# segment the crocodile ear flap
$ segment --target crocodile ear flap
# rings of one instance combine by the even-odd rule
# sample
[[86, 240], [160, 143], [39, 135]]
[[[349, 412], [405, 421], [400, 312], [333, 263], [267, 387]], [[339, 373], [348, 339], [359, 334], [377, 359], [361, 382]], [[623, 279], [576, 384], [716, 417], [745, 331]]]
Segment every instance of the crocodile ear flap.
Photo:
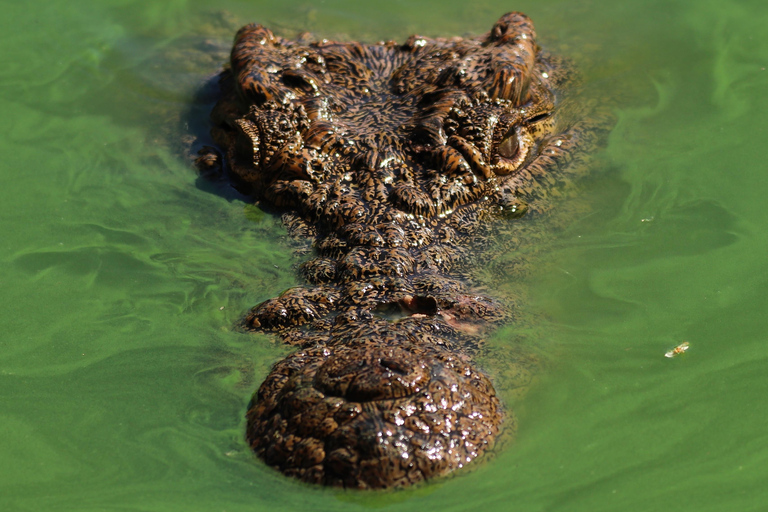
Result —
[[[247, 103], [252, 103], [256, 105], [262, 105], [270, 101], [273, 101], [279, 104], [285, 104], [289, 102], [291, 98], [295, 97], [295, 93], [275, 80], [276, 74], [269, 73], [257, 66], [254, 66], [241, 70], [237, 76], [237, 84], [239, 93]], [[298, 75], [289, 73], [287, 81], [294, 83]], [[307, 86], [311, 89], [311, 84]]]
[[249, 24], [240, 29], [236, 35], [234, 45], [230, 57], [230, 63], [235, 74], [239, 75], [242, 71], [257, 67], [265, 67], [263, 64], [269, 60], [268, 56], [276, 51], [274, 50], [282, 44], [283, 39], [275, 36], [272, 31], [261, 25], [255, 24]]
[[489, 95], [493, 99], [502, 99], [509, 100], [515, 105], [520, 105], [528, 101], [529, 97], [528, 91], [530, 78], [530, 73], [526, 72], [527, 70], [518, 65], [512, 64], [507, 64], [497, 68], [486, 82], [486, 89]]
[[309, 72], [305, 70], [288, 68], [283, 70], [281, 79], [285, 85], [293, 89], [303, 95], [316, 96], [320, 95], [319, 87], [316, 78]]
[[270, 61], [281, 41], [268, 29], [260, 25], [251, 24], [244, 27], [237, 33], [230, 60], [238, 91], [243, 98], [260, 104], [270, 100], [274, 95], [270, 89], [271, 78], [265, 70], [265, 63]]
[[240, 96], [248, 103], [259, 105], [272, 101], [284, 104], [293, 97], [292, 88], [317, 95], [317, 85], [312, 76], [302, 70], [282, 69], [281, 63], [286, 61], [287, 49], [283, 47], [284, 40], [276, 36], [268, 29], [260, 25], [248, 25], [238, 32], [231, 56], [231, 64]]
[[239, 73], [237, 77], [238, 90], [243, 98], [248, 102], [253, 102], [258, 105], [262, 104], [273, 98], [270, 85], [270, 78], [265, 70], [248, 68]]
[[485, 89], [492, 99], [502, 99], [511, 101], [514, 105], [519, 106], [529, 101], [529, 85], [539, 49], [535, 40], [536, 36], [532, 21], [526, 16], [520, 13], [512, 12], [501, 17], [488, 34], [483, 45], [489, 49], [493, 59], [498, 63], [493, 71], [484, 82]]
[[488, 43], [503, 44], [510, 42], [517, 42], [519, 39], [535, 41], [536, 35], [532, 20], [524, 14], [519, 12], [511, 12], [504, 15], [495, 23], [487, 37]]
[[[233, 52], [233, 56], [237, 58], [251, 53], [255, 47], [268, 45], [273, 46], [280, 44], [281, 38], [277, 38], [270, 29], [259, 24], [251, 23], [241, 28], [237, 33], [235, 37], [235, 44]], [[243, 52], [239, 54], [238, 50]]]

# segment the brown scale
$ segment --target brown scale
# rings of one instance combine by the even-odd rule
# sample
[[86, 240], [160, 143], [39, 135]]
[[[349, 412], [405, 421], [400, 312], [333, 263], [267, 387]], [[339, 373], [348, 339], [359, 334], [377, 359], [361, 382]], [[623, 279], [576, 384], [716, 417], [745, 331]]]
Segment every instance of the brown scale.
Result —
[[301, 273], [309, 283], [316, 284], [330, 283], [336, 280], [337, 272], [337, 264], [336, 260], [328, 258], [314, 258], [303, 263], [300, 268]]
[[386, 245], [385, 240], [379, 231], [375, 227], [358, 222], [354, 223], [348, 224], [341, 228], [341, 232], [351, 245], [360, 246], [366, 246], [381, 247]]
[[317, 235], [317, 231], [315, 227], [307, 222], [295, 212], [291, 211], [281, 215], [281, 221], [286, 228], [290, 236], [297, 239], [314, 239]]
[[308, 288], [296, 287], [283, 292], [279, 297], [265, 301], [252, 309], [245, 319], [246, 325], [253, 328], [274, 329], [279, 329], [289, 326], [298, 326], [320, 318], [332, 310], [334, 304], [341, 298], [335, 289], [328, 287]]
[[[316, 254], [299, 267], [309, 286], [293, 288], [253, 308], [244, 320], [248, 328], [274, 330], [285, 342], [305, 348], [276, 364], [254, 397], [247, 413], [247, 439], [254, 451], [268, 464], [307, 482], [361, 488], [382, 488], [408, 485], [458, 470], [488, 450], [502, 427], [502, 408], [491, 383], [471, 362], [489, 327], [507, 317], [506, 308], [474, 289], [462, 272], [477, 255], [493, 221], [519, 217], [552, 191], [556, 180], [550, 176], [571, 159], [583, 130], [557, 122], [558, 87], [567, 75], [559, 61], [540, 52], [531, 20], [518, 12], [503, 15], [487, 34], [474, 38], [432, 39], [413, 35], [404, 44], [287, 40], [258, 25], [249, 25], [238, 31], [229, 66], [222, 79], [223, 96], [212, 113], [212, 133], [238, 186], [265, 206], [282, 211], [291, 235], [310, 240]], [[222, 159], [201, 155], [199, 160], [211, 166]]]
[[429, 218], [435, 216], [437, 211], [434, 200], [421, 186], [407, 183], [399, 183], [392, 188], [389, 198], [394, 206], [406, 212], [416, 216]]
[[343, 290], [344, 299], [340, 306], [344, 306], [356, 308], [361, 307], [379, 316], [400, 316], [407, 312], [409, 304], [415, 294], [413, 287], [409, 279], [397, 277], [378, 275], [362, 281], [355, 281], [345, 284]]
[[467, 256], [464, 249], [455, 247], [447, 244], [435, 244], [426, 247], [418, 252], [415, 259], [417, 270], [436, 270], [442, 275], [449, 275], [454, 265], [458, 260], [462, 260]]
[[355, 281], [378, 275], [404, 277], [412, 273], [414, 269], [414, 261], [408, 250], [400, 248], [387, 248], [358, 246], [353, 248], [341, 259], [338, 269], [338, 279], [343, 282]]

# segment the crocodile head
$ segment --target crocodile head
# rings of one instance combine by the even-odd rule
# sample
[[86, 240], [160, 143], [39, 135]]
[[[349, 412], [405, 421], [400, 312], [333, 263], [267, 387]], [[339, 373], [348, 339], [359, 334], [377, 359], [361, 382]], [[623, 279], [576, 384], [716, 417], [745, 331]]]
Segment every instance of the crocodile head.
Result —
[[[479, 342], [477, 333], [501, 315], [497, 303], [472, 291], [454, 269], [472, 248], [468, 246], [494, 215], [521, 216], [550, 168], [572, 147], [571, 132], [557, 116], [554, 89], [567, 73], [559, 62], [541, 53], [531, 21], [520, 13], [509, 13], [482, 37], [438, 39], [413, 36], [404, 43], [365, 44], [282, 39], [258, 24], [239, 30], [224, 83], [225, 94], [213, 112], [213, 136], [225, 151], [228, 168], [240, 187], [269, 207], [286, 212], [299, 233], [314, 240], [316, 257], [302, 265], [309, 286], [297, 287], [254, 308], [244, 321], [249, 328], [273, 330], [302, 349], [276, 365], [255, 396], [248, 412], [248, 440], [258, 455], [284, 472], [310, 482], [361, 488], [379, 488], [411, 484], [462, 467], [491, 446], [502, 422], [501, 405], [489, 380], [470, 363], [468, 346]], [[396, 320], [381, 312], [393, 307], [402, 312]]]
[[246, 191], [278, 207], [295, 209], [332, 229], [376, 216], [371, 207], [381, 203], [418, 218], [445, 216], [463, 205], [491, 201], [504, 208], [520, 208], [514, 200], [519, 184], [537, 169], [536, 161], [561, 147], [566, 136], [556, 122], [553, 86], [563, 70], [545, 57], [538, 48], [532, 23], [523, 14], [511, 13], [501, 18], [486, 35], [472, 39], [431, 39], [413, 36], [402, 45], [389, 42], [372, 45], [323, 41], [305, 44], [280, 38], [260, 25], [248, 25], [239, 31], [231, 57], [232, 96], [216, 110], [215, 123], [221, 127], [218, 138], [224, 141], [230, 169]]

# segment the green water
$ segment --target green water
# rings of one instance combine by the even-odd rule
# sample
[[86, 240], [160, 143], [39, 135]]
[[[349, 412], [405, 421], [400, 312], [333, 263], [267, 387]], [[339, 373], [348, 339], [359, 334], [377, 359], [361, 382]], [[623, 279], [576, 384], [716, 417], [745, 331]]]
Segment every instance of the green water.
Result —
[[[17, 511], [473, 510], [494, 511], [743, 511], [768, 509], [768, 337], [764, 312], [768, 309], [766, 127], [768, 108], [768, 4], [764, 1], [487, 1], [293, 2], [158, 0], [31, 0], [25, 3], [3, 0], [0, 21], [0, 309], [0, 510]], [[547, 352], [547, 364], [526, 396], [506, 399], [514, 403], [520, 427], [517, 439], [476, 470], [412, 490], [390, 493], [358, 493], [309, 487], [280, 476], [254, 459], [243, 442], [245, 404], [271, 364], [288, 351], [268, 337], [242, 334], [231, 329], [243, 310], [295, 283], [289, 247], [280, 242], [280, 226], [219, 186], [200, 181], [170, 143], [201, 123], [210, 98], [198, 87], [220, 64], [233, 27], [253, 19], [288, 33], [310, 29], [321, 36], [403, 40], [408, 34], [449, 35], [484, 32], [503, 13], [516, 8], [533, 16], [543, 43], [571, 56], [584, 71], [585, 84], [614, 102], [619, 121], [584, 190], [592, 209], [554, 237], [541, 272], [531, 277], [528, 310], [543, 320], [533, 343]], [[685, 356], [666, 360], [663, 353], [685, 340], [692, 346]], [[491, 341], [499, 349], [516, 337], [513, 325]]]

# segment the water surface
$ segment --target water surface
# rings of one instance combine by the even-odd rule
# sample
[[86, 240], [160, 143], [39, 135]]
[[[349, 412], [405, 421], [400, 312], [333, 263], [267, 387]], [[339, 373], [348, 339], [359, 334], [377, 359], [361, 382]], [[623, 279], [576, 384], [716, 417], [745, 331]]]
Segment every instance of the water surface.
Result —
[[[761, 0], [701, 1], [455, 1], [327, 2], [31, 0], [24, 4], [5, 0], [0, 21], [0, 109], [3, 113], [0, 174], [0, 298], [3, 331], [0, 347], [0, 508], [12, 511], [364, 510], [527, 511], [764, 510], [768, 505], [768, 390], [765, 310], [768, 302], [765, 116], [768, 111], [768, 4]], [[526, 395], [500, 390], [520, 422], [517, 438], [489, 461], [460, 476], [395, 493], [360, 493], [310, 487], [285, 478], [256, 461], [243, 442], [244, 406], [272, 363], [289, 351], [269, 337], [239, 333], [231, 327], [246, 309], [296, 283], [292, 257], [279, 224], [224, 187], [200, 180], [173, 144], [200, 127], [212, 99], [203, 84], [218, 71], [236, 26], [257, 20], [288, 36], [307, 29], [323, 37], [402, 40], [414, 31], [429, 36], [479, 34], [511, 8], [533, 16], [543, 45], [568, 55], [582, 71], [585, 85], [614, 103], [618, 122], [582, 190], [589, 209], [551, 237], [539, 269], [530, 276], [525, 314], [539, 320], [536, 328], [508, 326], [489, 341], [494, 350], [518, 350], [521, 342], [537, 348], [546, 364]], [[692, 346], [685, 356], [666, 360], [663, 353], [685, 340]], [[517, 282], [498, 283], [499, 292], [514, 293]], [[488, 270], [504, 268], [504, 256]]]

